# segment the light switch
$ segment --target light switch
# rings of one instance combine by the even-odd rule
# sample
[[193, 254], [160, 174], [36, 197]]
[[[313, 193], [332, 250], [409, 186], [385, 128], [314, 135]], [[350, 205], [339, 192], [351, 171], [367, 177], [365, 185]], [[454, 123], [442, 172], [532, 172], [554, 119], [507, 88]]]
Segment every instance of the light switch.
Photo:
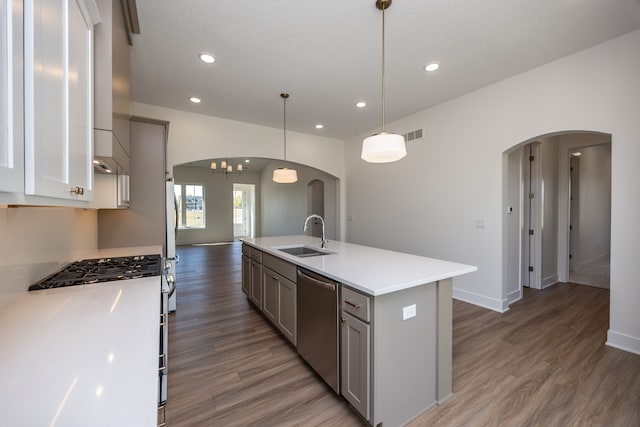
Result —
[[403, 308], [403, 320], [406, 320], [416, 316], [416, 304], [412, 304], [412, 305], [404, 307]]

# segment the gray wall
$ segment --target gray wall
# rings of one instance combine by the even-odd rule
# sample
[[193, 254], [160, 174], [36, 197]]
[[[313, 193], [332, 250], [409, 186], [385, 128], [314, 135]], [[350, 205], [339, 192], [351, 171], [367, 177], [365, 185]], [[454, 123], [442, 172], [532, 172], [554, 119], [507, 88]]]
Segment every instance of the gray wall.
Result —
[[308, 184], [315, 179], [324, 181], [324, 194], [325, 198], [324, 207], [326, 235], [330, 239], [336, 239], [338, 227], [337, 213], [338, 187], [338, 180], [330, 175], [313, 168], [299, 165], [287, 166], [296, 168], [298, 175], [298, 182], [291, 184], [277, 184], [272, 181], [272, 174], [274, 169], [282, 166], [282, 161], [272, 161], [263, 170], [261, 180], [261, 193], [260, 197], [262, 204], [261, 218], [262, 230], [262, 236], [291, 235], [298, 235], [303, 234], [304, 219], [308, 216], [307, 210]]
[[[227, 177], [221, 173], [212, 174], [209, 168], [182, 166], [175, 166], [173, 172], [175, 184], [199, 184], [205, 186], [205, 229], [184, 229], [178, 230], [176, 244], [180, 245], [189, 244], [233, 241], [233, 183], [256, 184], [256, 218], [260, 218], [260, 173], [246, 171], [241, 174], [233, 174]], [[256, 235], [260, 235], [260, 222], [256, 220]]]
[[165, 129], [164, 125], [131, 121], [131, 139], [130, 166], [131, 170], [130, 189], [130, 209], [102, 209], [98, 211], [98, 248], [158, 245], [165, 245], [165, 162], [166, 144]]
[[573, 261], [576, 266], [596, 260], [601, 257], [609, 255], [610, 247], [611, 193], [611, 144], [595, 146], [578, 149], [582, 154], [579, 159], [580, 164], [579, 171], [579, 225], [577, 239], [577, 247], [572, 249]]

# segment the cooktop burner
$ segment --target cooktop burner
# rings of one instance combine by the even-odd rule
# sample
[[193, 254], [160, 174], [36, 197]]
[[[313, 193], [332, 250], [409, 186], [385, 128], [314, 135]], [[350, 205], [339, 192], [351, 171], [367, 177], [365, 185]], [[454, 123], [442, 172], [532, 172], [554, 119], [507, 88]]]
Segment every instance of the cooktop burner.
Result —
[[132, 279], [161, 275], [161, 257], [157, 254], [145, 255], [123, 257], [87, 259], [70, 263], [59, 271], [30, 286], [29, 291], [110, 281]]

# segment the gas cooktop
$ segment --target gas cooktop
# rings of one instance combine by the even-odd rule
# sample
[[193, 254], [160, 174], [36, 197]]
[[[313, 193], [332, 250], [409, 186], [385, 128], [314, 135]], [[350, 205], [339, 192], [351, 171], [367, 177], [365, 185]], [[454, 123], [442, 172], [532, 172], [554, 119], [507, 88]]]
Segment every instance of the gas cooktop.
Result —
[[62, 269], [30, 286], [29, 291], [95, 283], [139, 278], [160, 275], [162, 271], [161, 257], [157, 254], [145, 255], [121, 257], [88, 259], [77, 261], [67, 265]]

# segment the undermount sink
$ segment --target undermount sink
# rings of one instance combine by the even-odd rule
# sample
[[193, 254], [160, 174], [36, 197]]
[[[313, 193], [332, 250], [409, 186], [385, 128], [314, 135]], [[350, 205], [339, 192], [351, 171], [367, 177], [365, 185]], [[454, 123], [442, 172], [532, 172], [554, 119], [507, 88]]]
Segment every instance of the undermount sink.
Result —
[[302, 245], [297, 246], [279, 247], [275, 247], [274, 249], [302, 258], [320, 256], [333, 254], [336, 252], [333, 252], [318, 248]]

